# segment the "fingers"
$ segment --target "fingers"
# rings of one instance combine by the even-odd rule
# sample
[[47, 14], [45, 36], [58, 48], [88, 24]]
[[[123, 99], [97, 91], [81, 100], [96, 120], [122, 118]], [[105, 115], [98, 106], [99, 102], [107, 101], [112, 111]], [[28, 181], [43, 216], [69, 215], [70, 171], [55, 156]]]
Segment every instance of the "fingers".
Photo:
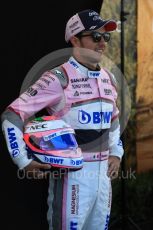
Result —
[[114, 156], [110, 156], [108, 162], [108, 167], [107, 176], [111, 178], [109, 179], [114, 179], [118, 177], [119, 170], [120, 164], [120, 159], [118, 157]]
[[118, 177], [119, 168], [118, 165], [116, 165], [111, 162], [108, 166], [107, 176], [111, 178], [112, 179], [114, 179]]
[[51, 169], [51, 165], [47, 164], [40, 164], [39, 168], [42, 169]]
[[116, 178], [118, 175], [119, 168], [114, 166], [112, 166], [108, 169], [107, 173], [108, 174], [106, 175], [112, 179]]
[[116, 179], [118, 176], [118, 170], [113, 170], [107, 173], [108, 177], [110, 177], [111, 180]]

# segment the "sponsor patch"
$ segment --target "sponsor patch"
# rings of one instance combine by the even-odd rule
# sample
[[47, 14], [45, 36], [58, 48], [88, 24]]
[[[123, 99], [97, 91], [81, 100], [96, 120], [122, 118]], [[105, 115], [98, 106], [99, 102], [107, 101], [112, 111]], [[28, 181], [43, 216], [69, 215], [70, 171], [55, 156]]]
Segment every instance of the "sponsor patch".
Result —
[[106, 221], [104, 230], [108, 230], [108, 226], [110, 217], [110, 215], [107, 215], [106, 217]]
[[38, 92], [37, 90], [31, 87], [29, 87], [25, 93], [27, 95], [31, 97], [31, 96], [35, 96]]
[[108, 89], [104, 89], [105, 96], [106, 95], [112, 95], [112, 90]]
[[60, 158], [50, 157], [44, 156], [44, 162], [54, 164], [58, 164], [63, 165], [64, 159]]
[[96, 124], [103, 123], [107, 123], [107, 124], [111, 122], [112, 115], [112, 111], [98, 112], [94, 112], [90, 113], [90, 114], [83, 110], [79, 110], [78, 119], [81, 124], [86, 124], [91, 123]]
[[84, 84], [72, 84], [72, 88], [75, 89], [87, 88], [91, 88], [91, 85], [88, 83]]
[[20, 153], [19, 148], [17, 141], [17, 139], [15, 133], [15, 129], [13, 128], [9, 128], [7, 129], [9, 141], [10, 147], [12, 151], [11, 153], [13, 158], [17, 157], [19, 154]]
[[75, 160], [75, 161], [71, 159], [71, 165], [74, 165], [78, 166], [83, 164], [83, 160]]
[[78, 215], [79, 205], [79, 185], [77, 184], [73, 185], [72, 184], [71, 191], [71, 215]]
[[79, 92], [77, 91], [75, 91], [74, 96], [79, 96]]
[[96, 78], [100, 77], [101, 73], [100, 71], [88, 71], [88, 77], [91, 78]]
[[78, 224], [77, 220], [71, 220], [70, 223], [70, 230], [78, 230]]
[[72, 61], [70, 61], [70, 64], [74, 66], [73, 67], [77, 68], [75, 69], [79, 68], [76, 62]]

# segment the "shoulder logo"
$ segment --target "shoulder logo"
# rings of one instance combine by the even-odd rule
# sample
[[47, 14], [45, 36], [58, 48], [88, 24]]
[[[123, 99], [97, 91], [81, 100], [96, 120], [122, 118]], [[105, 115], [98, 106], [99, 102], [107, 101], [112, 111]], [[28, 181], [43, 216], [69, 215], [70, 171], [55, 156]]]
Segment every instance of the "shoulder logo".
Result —
[[59, 70], [55, 70], [55, 73], [58, 74], [62, 74]]
[[55, 75], [63, 78], [64, 80], [65, 78], [62, 72], [56, 69], [54, 71]]

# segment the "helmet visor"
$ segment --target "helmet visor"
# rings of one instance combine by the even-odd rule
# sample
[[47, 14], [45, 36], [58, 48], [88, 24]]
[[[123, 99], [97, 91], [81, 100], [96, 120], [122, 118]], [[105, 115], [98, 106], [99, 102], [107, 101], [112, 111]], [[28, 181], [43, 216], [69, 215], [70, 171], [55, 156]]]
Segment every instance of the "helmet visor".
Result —
[[70, 133], [70, 131], [62, 131], [54, 133], [45, 136], [36, 138], [37, 137], [31, 136], [30, 138], [30, 142], [38, 148], [42, 150], [47, 150], [45, 151], [54, 150], [65, 150], [75, 148], [79, 147], [78, 146], [78, 145], [75, 138], [74, 133]]

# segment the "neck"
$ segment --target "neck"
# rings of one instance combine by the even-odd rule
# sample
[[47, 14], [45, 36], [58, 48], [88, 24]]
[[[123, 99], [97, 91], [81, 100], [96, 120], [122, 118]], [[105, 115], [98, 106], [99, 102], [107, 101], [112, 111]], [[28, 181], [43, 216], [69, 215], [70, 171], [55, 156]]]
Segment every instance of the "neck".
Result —
[[74, 58], [78, 61], [77, 62], [84, 66], [90, 70], [99, 70], [98, 63], [91, 63], [87, 62], [87, 60], [82, 59], [84, 58], [79, 58], [74, 55], [73, 54]]
[[81, 64], [87, 68], [91, 70], [97, 70], [98, 60], [99, 62], [99, 56], [95, 51], [88, 49], [81, 48], [77, 47], [73, 48], [73, 57]]

